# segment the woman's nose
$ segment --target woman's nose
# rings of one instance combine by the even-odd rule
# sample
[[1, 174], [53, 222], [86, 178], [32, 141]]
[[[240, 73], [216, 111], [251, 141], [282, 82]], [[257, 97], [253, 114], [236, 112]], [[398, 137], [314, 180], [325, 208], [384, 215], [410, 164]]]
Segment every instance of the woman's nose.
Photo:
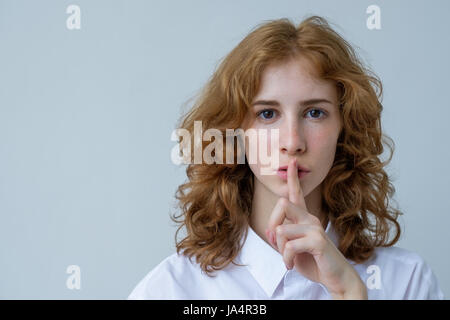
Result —
[[303, 136], [302, 128], [298, 125], [297, 121], [291, 121], [287, 123], [280, 128], [280, 152], [286, 154], [291, 155], [295, 155], [304, 151], [305, 147], [304, 134]]

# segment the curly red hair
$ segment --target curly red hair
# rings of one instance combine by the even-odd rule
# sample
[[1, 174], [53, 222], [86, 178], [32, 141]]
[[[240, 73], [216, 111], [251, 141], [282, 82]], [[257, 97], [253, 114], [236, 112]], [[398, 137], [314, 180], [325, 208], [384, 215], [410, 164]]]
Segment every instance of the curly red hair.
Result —
[[[361, 263], [370, 258], [377, 246], [393, 246], [399, 239], [401, 231], [397, 218], [403, 212], [389, 207], [389, 200], [396, 191], [384, 169], [391, 160], [394, 148], [393, 140], [382, 133], [380, 119], [383, 108], [381, 103], [382, 85], [378, 77], [360, 61], [351, 45], [332, 29], [326, 19], [318, 16], [310, 16], [296, 26], [287, 18], [264, 22], [248, 34], [225, 58], [204, 87], [194, 105], [179, 121], [178, 128], [187, 129], [193, 138], [194, 121], [201, 121], [202, 129], [217, 128], [225, 135], [226, 128], [239, 128], [259, 88], [262, 73], [271, 62], [281, 62], [301, 56], [307, 58], [315, 68], [316, 74], [322, 79], [335, 81], [339, 95], [339, 108], [344, 128], [339, 135], [334, 164], [322, 184], [322, 206], [340, 238], [338, 248], [346, 258]], [[180, 224], [175, 235], [177, 254], [181, 251], [190, 258], [194, 256], [204, 272], [208, 274], [226, 267], [237, 255], [241, 248], [240, 238], [246, 235], [252, 204], [254, 176], [247, 163], [241, 165], [236, 161], [232, 164], [221, 164], [189, 164], [186, 170], [188, 181], [179, 186], [175, 195], [182, 213], [170, 217], [175, 222]], [[383, 142], [391, 142], [389, 159], [383, 163], [379, 157], [383, 151]], [[187, 234], [181, 241], [177, 241], [177, 234], [184, 225]], [[392, 224], [395, 230], [393, 240], [388, 240]]]

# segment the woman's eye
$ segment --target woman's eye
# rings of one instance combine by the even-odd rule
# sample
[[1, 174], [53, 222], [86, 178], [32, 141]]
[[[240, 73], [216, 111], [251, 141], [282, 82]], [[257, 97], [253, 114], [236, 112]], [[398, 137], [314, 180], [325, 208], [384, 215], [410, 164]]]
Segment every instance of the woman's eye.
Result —
[[[318, 111], [322, 113], [323, 114], [325, 114], [322, 110], [318, 109], [312, 109], [310, 110], [306, 113], [310, 113], [312, 111]], [[312, 117], [315, 119], [319, 119], [321, 118]], [[317, 112], [316, 113], [317, 115]]]
[[257, 113], [257, 115], [259, 118], [262, 114], [263, 116], [262, 118], [265, 120], [270, 120], [272, 117], [274, 113], [274, 110], [269, 109], [265, 109]]
[[[264, 120], [269, 120], [273, 119], [275, 110], [269, 109], [265, 109], [257, 113], [257, 117], [261, 117]], [[323, 118], [326, 114], [325, 112], [320, 109], [310, 109], [307, 113], [307, 114], [311, 114], [312, 118], [315, 119], [319, 119]], [[322, 117], [319, 116], [322, 114]]]

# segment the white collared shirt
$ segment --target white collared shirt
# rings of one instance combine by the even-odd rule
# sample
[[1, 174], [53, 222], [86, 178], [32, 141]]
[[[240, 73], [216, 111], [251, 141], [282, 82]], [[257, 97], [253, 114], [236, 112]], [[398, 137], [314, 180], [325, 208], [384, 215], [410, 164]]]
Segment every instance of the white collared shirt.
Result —
[[[148, 273], [137, 285], [127, 299], [179, 299], [206, 300], [210, 299], [223, 300], [259, 300], [276, 299], [289, 300], [293, 299], [302, 300], [332, 299], [325, 286], [307, 279], [294, 268], [290, 270], [286, 268], [282, 255], [257, 235], [252, 228], [248, 226], [248, 235], [242, 248], [234, 262], [247, 266], [237, 266], [231, 263], [222, 270], [215, 271], [212, 278], [205, 274], [197, 263], [194, 256], [191, 261], [183, 255], [175, 253], [167, 257]], [[386, 248], [382, 247], [376, 248], [372, 257], [367, 261], [361, 264], [356, 264], [350, 260], [346, 259], [355, 269], [367, 287], [368, 299], [444, 299], [444, 295], [439, 286], [436, 276], [424, 260], [418, 254], [408, 250], [394, 246]], [[338, 238], [332, 225], [329, 221], [325, 232], [337, 247]]]

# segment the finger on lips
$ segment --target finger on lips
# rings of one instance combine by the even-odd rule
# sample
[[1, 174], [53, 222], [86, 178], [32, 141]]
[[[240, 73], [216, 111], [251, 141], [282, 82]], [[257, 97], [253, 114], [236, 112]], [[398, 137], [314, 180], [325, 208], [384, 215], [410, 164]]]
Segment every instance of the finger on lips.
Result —
[[300, 184], [300, 180], [298, 176], [298, 170], [297, 159], [295, 158], [289, 163], [288, 170], [288, 177], [287, 182], [288, 186], [289, 200], [290, 201], [303, 209], [307, 211], [306, 203], [304, 198], [303, 191]]
[[294, 157], [289, 163], [288, 168], [287, 179], [289, 198], [290, 201], [297, 204], [300, 200], [299, 198], [301, 195], [300, 186], [299, 182], [297, 165], [297, 161]]
[[[296, 242], [306, 243], [301, 241], [306, 237], [306, 232], [309, 231], [308, 224], [317, 225], [316, 217], [308, 212], [298, 176], [297, 160], [294, 158], [289, 162], [288, 169], [288, 195], [289, 199], [282, 197], [279, 198], [275, 206], [269, 219], [268, 228], [266, 231], [266, 235], [271, 245], [282, 254], [287, 268], [293, 269], [294, 248], [302, 246]], [[289, 245], [293, 248], [285, 251], [286, 243], [293, 240], [297, 241]], [[293, 224], [283, 224], [287, 219], [294, 222]]]

